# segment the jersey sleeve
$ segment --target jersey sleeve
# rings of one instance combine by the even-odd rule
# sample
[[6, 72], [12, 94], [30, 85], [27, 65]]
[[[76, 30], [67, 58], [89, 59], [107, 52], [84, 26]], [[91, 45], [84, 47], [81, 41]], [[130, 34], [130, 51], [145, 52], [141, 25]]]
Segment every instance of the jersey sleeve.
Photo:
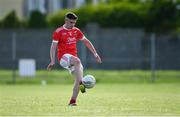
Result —
[[79, 40], [83, 40], [85, 36], [84, 35], [80, 30], [78, 30], [77, 39]]
[[55, 31], [53, 34], [52, 38], [54, 39], [52, 41], [56, 43], [60, 42], [59, 41], [59, 36], [57, 32]]

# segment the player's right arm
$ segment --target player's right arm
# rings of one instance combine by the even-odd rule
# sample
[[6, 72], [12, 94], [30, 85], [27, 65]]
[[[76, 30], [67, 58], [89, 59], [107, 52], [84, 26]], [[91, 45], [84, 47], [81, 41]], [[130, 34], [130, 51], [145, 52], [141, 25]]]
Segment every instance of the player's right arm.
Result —
[[55, 60], [56, 50], [59, 40], [59, 30], [62, 28], [57, 28], [59, 29], [55, 29], [57, 30], [53, 33], [52, 40], [53, 38], [50, 50], [50, 57], [51, 61], [47, 68], [47, 70], [51, 70], [55, 64]]
[[58, 43], [54, 41], [53, 41], [51, 45], [50, 52], [50, 57], [51, 61], [47, 68], [49, 70], [51, 70], [53, 67], [55, 63], [55, 58], [57, 45]]

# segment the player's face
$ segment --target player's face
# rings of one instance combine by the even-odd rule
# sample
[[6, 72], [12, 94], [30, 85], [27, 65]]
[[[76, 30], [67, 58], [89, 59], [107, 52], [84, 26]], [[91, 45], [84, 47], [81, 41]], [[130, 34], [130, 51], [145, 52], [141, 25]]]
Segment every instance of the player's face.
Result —
[[76, 22], [76, 20], [72, 20], [68, 19], [64, 22], [66, 23], [66, 27], [69, 28], [73, 28], [75, 26]]

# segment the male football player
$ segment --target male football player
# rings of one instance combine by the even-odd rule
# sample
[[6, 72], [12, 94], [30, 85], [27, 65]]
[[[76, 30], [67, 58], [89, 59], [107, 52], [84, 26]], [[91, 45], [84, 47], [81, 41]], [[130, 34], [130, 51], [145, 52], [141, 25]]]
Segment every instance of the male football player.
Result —
[[50, 50], [50, 57], [51, 61], [47, 68], [49, 70], [51, 70], [53, 67], [55, 63], [56, 47], [57, 49], [57, 56], [59, 64], [64, 68], [70, 71], [70, 72], [74, 77], [74, 84], [72, 96], [69, 103], [70, 106], [76, 106], [76, 100], [78, 96], [79, 92], [79, 88], [83, 94], [85, 91], [85, 87], [82, 85], [81, 80], [83, 77], [83, 67], [80, 60], [77, 55], [77, 51], [76, 44], [78, 41], [82, 41], [89, 50], [91, 51], [95, 58], [98, 63], [100, 63], [102, 62], [93, 45], [92, 44], [77, 27], [75, 27], [76, 22], [78, 18], [73, 12], [67, 12], [65, 16], [65, 21], [64, 25], [56, 29], [54, 33], [53, 34], [53, 38]]

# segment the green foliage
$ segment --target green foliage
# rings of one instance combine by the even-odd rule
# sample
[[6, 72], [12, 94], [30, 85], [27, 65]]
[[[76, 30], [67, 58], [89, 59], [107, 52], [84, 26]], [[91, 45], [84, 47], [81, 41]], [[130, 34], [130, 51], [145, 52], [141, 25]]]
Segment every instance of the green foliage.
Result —
[[139, 3], [139, 0], [108, 0], [108, 3], [112, 4], [116, 4], [122, 2], [128, 2], [135, 3]]
[[[110, 0], [109, 2], [113, 4], [103, 4], [95, 6], [88, 6], [78, 9], [74, 10], [70, 10], [76, 13], [79, 17], [79, 20], [77, 25], [80, 27], [85, 27], [88, 23], [92, 22], [96, 22], [97, 23], [102, 27], [112, 27], [133, 28], [143, 28], [147, 31], [154, 31], [156, 32], [173, 30], [177, 28], [180, 24], [180, 12], [176, 8], [176, 4], [174, 3], [170, 0], [158, 0], [157, 2], [153, 3], [152, 2], [140, 3], [138, 1], [134, 0], [124, 1], [125, 0], [118, 1], [116, 4], [116, 0]], [[64, 23], [64, 14], [65, 14], [67, 10], [62, 10], [57, 13], [48, 17], [49, 24], [54, 27], [56, 27], [59, 25]]]
[[[124, 27], [122, 28], [131, 27], [141, 27], [143, 26], [145, 10], [146, 11], [144, 6], [144, 8], [139, 4], [119, 3], [121, 4], [119, 4], [106, 6], [104, 7], [100, 7], [98, 11], [95, 14], [94, 18], [97, 17], [97, 22], [103, 27]], [[106, 13], [104, 14], [102, 16], [102, 13]], [[143, 9], [145, 9], [144, 10], [140, 10]]]
[[[90, 4], [87, 5], [78, 9], [73, 9], [69, 11], [71, 11], [77, 14], [79, 18], [77, 22], [77, 26], [81, 28], [85, 27], [88, 23], [93, 22], [97, 23], [102, 27], [110, 27], [133, 28], [144, 28], [146, 32], [147, 31], [164, 32], [174, 30], [180, 27], [180, 10], [177, 9], [177, 5], [180, 4], [180, 0], [179, 0], [175, 3], [171, 0], [160, 0], [143, 2], [139, 2], [139, 0], [108, 0], [107, 3], [109, 4], [101, 4], [94, 6]], [[46, 28], [49, 24], [49, 27], [58, 27], [64, 24], [64, 16], [69, 10], [65, 9], [66, 10], [61, 10], [53, 14], [48, 15], [48, 17], [40, 12], [38, 11], [34, 11], [30, 14], [30, 18], [24, 22], [20, 22], [16, 15], [15, 11], [10, 12], [2, 21], [0, 24], [0, 27], [5, 28], [15, 28], [19, 27], [38, 28]], [[93, 1], [89, 0], [89, 3]]]
[[[80, 22], [79, 20], [77, 25], [80, 27], [84, 27], [90, 22], [95, 22], [99, 24], [100, 26], [105, 27], [143, 27], [144, 17], [145, 15], [145, 11], [147, 11], [147, 7], [143, 6], [139, 4], [133, 4], [127, 3], [123, 2], [125, 3], [121, 3], [114, 5], [99, 5], [95, 7], [93, 6], [87, 6], [79, 9], [73, 10], [72, 11], [76, 13], [78, 15]], [[55, 27], [58, 25], [63, 23], [64, 21], [64, 14], [68, 11], [66, 10], [65, 10], [49, 16], [48, 19], [49, 24]]]
[[73, 11], [78, 15], [79, 22], [78, 20], [77, 25], [79, 27], [85, 27], [87, 23], [88, 25], [88, 22], [93, 22], [94, 20], [93, 21], [94, 17], [93, 17], [96, 10], [96, 9], [91, 6], [87, 6], [76, 10]]
[[37, 10], [31, 12], [30, 17], [28, 21], [28, 27], [31, 28], [43, 28], [47, 27], [46, 17], [47, 16], [43, 14], [39, 11], [35, 11]]
[[47, 19], [47, 21], [50, 27], [57, 27], [63, 25], [64, 21], [64, 17], [67, 11], [68, 13], [68, 10], [67, 10], [64, 10], [57, 12], [48, 16]]
[[20, 22], [17, 16], [15, 11], [14, 10], [12, 11], [8, 14], [6, 15], [8, 16], [4, 16], [6, 17], [2, 20], [1, 27], [4, 28], [16, 28], [20, 27]]
[[177, 21], [178, 17], [177, 13], [176, 4], [172, 2], [174, 1], [168, 0], [158, 0], [158, 1], [153, 3], [150, 8], [148, 12], [148, 14], [146, 18], [147, 18], [146, 21], [147, 22], [145, 26], [145, 29], [148, 31], [156, 31], [154, 32], [168, 31], [174, 29], [176, 29], [176, 24], [178, 20]]
[[92, 2], [92, 0], [86, 0], [87, 5], [88, 4], [91, 4]]

